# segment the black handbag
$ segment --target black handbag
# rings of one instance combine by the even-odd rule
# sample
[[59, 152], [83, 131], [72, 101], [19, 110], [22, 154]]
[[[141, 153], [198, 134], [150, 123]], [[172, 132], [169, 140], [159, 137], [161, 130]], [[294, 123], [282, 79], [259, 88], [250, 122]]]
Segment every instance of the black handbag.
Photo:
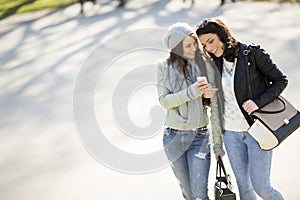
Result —
[[[229, 175], [227, 174], [221, 157], [219, 156], [217, 161], [216, 174], [216, 180], [214, 186], [214, 192], [215, 200], [236, 200], [236, 195], [232, 190], [232, 186]], [[222, 174], [223, 171], [223, 176]]]
[[[251, 118], [254, 120], [254, 124], [248, 129], [249, 134], [257, 141], [261, 149], [266, 150], [270, 150], [276, 147], [286, 139], [290, 135], [300, 126], [300, 113], [285, 97], [279, 96], [273, 101], [268, 104], [262, 108], [256, 111], [251, 114]], [[247, 48], [249, 49], [244, 52], [246, 63], [246, 76], [248, 84], [248, 88], [249, 98], [252, 99], [252, 91], [249, 83], [250, 81], [250, 74], [248, 66], [249, 64], [248, 59], [248, 55], [250, 51], [250, 47]]]

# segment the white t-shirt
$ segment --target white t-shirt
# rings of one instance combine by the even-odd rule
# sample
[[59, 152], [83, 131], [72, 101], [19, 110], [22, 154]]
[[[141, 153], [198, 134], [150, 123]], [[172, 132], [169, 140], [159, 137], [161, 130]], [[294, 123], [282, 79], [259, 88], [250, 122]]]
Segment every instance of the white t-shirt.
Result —
[[224, 103], [225, 110], [224, 115], [225, 130], [227, 130], [239, 132], [246, 131], [249, 127], [249, 126], [239, 107], [235, 96], [234, 89], [234, 75], [235, 71], [236, 59], [233, 63], [229, 62], [224, 59], [223, 58], [223, 62], [222, 83], [222, 87], [223, 89], [225, 102]]

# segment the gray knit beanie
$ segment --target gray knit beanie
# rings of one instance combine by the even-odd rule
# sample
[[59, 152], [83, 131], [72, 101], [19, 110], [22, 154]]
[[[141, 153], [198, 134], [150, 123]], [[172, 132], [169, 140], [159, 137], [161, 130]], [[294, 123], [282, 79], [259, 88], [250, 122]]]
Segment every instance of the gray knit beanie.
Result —
[[186, 23], [180, 22], [178, 22], [170, 26], [167, 32], [164, 37], [163, 42], [166, 47], [171, 50], [172, 49], [178, 45], [181, 41], [192, 33], [194, 33], [193, 29]]

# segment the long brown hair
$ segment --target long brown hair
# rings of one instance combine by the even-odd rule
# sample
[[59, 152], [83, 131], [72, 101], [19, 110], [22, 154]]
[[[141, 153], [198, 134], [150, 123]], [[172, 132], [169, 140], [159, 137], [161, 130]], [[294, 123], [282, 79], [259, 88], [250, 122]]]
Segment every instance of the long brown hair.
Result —
[[[231, 62], [233, 62], [235, 57], [237, 56], [238, 46], [238, 42], [236, 38], [233, 35], [228, 27], [229, 26], [226, 26], [222, 20], [215, 18], [207, 18], [209, 19], [205, 19], [199, 23], [196, 27], [196, 33], [198, 37], [203, 34], [213, 33], [218, 35], [217, 36], [220, 38], [221, 42], [225, 44], [224, 53], [223, 57], [227, 60]], [[215, 60], [217, 59], [213, 54], [209, 53], [208, 54]]]

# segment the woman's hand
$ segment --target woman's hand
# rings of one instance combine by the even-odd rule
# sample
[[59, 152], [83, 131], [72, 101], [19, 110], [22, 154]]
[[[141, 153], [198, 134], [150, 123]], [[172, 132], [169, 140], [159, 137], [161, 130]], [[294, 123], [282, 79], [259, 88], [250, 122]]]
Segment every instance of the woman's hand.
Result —
[[204, 92], [203, 97], [206, 98], [213, 98], [218, 90], [219, 89], [214, 86], [211, 86]]
[[215, 158], [217, 161], [220, 156], [222, 158], [224, 156], [215, 154]]
[[255, 111], [258, 110], [258, 107], [253, 100], [249, 100], [245, 102], [244, 102], [242, 106], [243, 108], [248, 114], [249, 115]]
[[218, 90], [219, 89], [214, 86], [212, 86], [204, 81], [205, 80], [200, 80], [197, 85], [198, 88], [202, 91], [204, 99], [205, 98], [213, 98], [216, 93]]

